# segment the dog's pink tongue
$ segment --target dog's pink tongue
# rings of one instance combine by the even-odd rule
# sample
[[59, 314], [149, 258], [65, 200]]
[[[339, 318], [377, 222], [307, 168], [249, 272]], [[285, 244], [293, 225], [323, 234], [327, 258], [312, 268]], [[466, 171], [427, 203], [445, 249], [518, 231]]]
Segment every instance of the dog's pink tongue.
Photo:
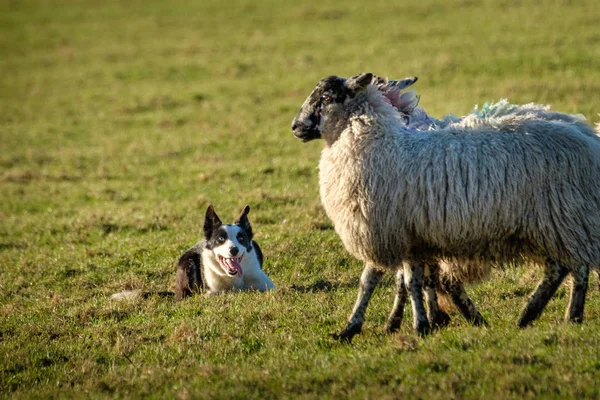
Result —
[[240, 263], [233, 259], [229, 259], [230, 267], [235, 270], [236, 270], [238, 275], [241, 277], [242, 277], [243, 273]]

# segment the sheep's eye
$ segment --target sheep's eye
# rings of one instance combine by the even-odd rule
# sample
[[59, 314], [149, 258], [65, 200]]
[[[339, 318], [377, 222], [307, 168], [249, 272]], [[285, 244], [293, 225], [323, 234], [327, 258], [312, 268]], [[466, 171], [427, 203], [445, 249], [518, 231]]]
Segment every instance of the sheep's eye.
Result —
[[321, 100], [326, 104], [329, 104], [330, 103], [332, 99], [330, 95], [325, 94], [321, 96]]

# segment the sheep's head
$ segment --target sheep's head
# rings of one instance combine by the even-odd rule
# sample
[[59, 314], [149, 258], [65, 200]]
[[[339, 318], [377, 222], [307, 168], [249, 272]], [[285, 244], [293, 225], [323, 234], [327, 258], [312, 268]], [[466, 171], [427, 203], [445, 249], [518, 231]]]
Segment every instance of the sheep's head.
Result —
[[324, 133], [337, 131], [345, 125], [347, 117], [347, 104], [368, 86], [373, 81], [373, 74], [369, 73], [364, 73], [348, 79], [332, 76], [322, 79], [305, 101], [292, 123], [292, 129], [295, 136], [305, 142], [323, 137]]

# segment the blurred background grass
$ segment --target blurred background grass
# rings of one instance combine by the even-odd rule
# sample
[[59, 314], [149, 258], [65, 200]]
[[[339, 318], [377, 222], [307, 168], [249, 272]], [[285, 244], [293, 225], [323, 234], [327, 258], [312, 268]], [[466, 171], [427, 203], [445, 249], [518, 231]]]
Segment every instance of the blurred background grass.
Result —
[[[421, 105], [434, 116], [467, 114], [475, 104], [507, 98], [513, 103], [546, 102], [556, 110], [585, 115], [591, 122], [600, 119], [600, 31], [596, 1], [423, 1], [412, 3], [333, 1], [302, 3], [287, 1], [0, 1], [0, 316], [0, 391], [10, 397], [146, 396], [193, 397], [480, 397], [484, 395], [571, 397], [598, 396], [600, 307], [597, 290], [589, 295], [586, 323], [581, 327], [559, 325], [567, 301], [563, 287], [536, 327], [518, 332], [512, 325], [537, 276], [517, 269], [505, 271], [470, 291], [493, 327], [474, 330], [456, 315], [452, 327], [420, 342], [406, 324], [399, 336], [380, 335], [394, 287], [389, 278], [373, 300], [364, 333], [352, 347], [337, 346], [326, 335], [341, 328], [353, 301], [361, 265], [345, 253], [320, 206], [316, 167], [322, 143], [301, 144], [291, 136], [290, 122], [313, 86], [326, 75], [350, 76], [365, 71], [396, 78], [417, 75]], [[250, 218], [267, 257], [265, 268], [281, 289], [271, 295], [241, 294], [208, 299], [197, 297], [175, 305], [170, 299], [153, 298], [137, 304], [112, 304], [106, 295], [127, 288], [162, 291], [172, 286], [176, 256], [200, 238], [204, 210], [212, 202], [224, 221], [231, 221], [246, 203], [252, 206]]]

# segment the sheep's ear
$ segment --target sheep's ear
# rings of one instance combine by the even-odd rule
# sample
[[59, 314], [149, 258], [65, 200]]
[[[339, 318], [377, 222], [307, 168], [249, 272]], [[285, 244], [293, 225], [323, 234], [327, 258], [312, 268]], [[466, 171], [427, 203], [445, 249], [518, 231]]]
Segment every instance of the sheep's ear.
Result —
[[389, 87], [393, 88], [397, 88], [400, 90], [402, 90], [410, 86], [415, 83], [418, 79], [418, 77], [409, 77], [399, 80], [390, 80], [388, 84]]
[[207, 240], [212, 236], [212, 232], [217, 228], [222, 225], [222, 223], [215, 211], [213, 206], [209, 205], [206, 212], [204, 224], [204, 233]]
[[366, 89], [367, 86], [372, 83], [373, 77], [373, 73], [363, 73], [348, 79], [346, 83], [347, 88], [357, 93], [358, 93]]

